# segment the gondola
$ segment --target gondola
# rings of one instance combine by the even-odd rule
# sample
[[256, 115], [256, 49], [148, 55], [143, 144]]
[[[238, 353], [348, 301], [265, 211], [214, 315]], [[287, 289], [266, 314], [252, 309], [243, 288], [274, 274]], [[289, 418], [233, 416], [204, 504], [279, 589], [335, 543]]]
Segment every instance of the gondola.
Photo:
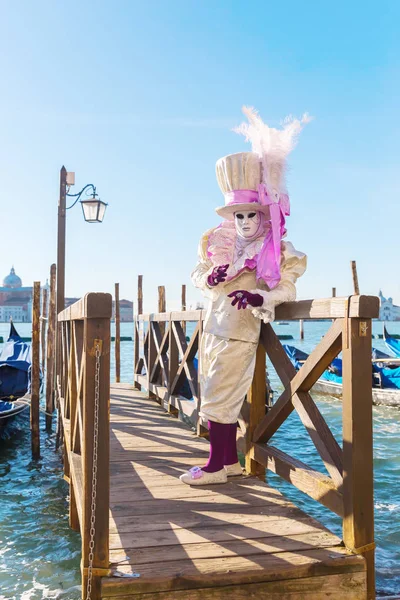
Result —
[[19, 335], [12, 321], [10, 327], [10, 334], [0, 354], [0, 428], [3, 428], [8, 422], [26, 409], [29, 405], [29, 399], [21, 399], [28, 394], [30, 388], [31, 366], [32, 361], [31, 352], [31, 344], [24, 342]]
[[[378, 350], [373, 349], [371, 361], [372, 395], [373, 404], [377, 405], [396, 406], [400, 406], [400, 362]], [[330, 395], [336, 397], [342, 397], [342, 359], [336, 358], [313, 386], [312, 392]], [[283, 345], [285, 351], [297, 371], [307, 359], [309, 355], [295, 347], [287, 345]]]
[[400, 358], [400, 340], [391, 337], [386, 328], [384, 324], [383, 329], [383, 338], [387, 347], [391, 350], [396, 357]]

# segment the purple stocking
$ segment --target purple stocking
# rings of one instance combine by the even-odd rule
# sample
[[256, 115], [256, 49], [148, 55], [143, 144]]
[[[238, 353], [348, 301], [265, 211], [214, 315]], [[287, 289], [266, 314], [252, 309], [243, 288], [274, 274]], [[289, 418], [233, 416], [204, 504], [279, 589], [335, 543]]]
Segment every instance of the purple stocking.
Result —
[[210, 473], [216, 472], [224, 468], [224, 456], [227, 445], [231, 424], [224, 424], [212, 421], [208, 421], [209, 428], [210, 450], [209, 458], [206, 464], [202, 469], [204, 471]]
[[237, 435], [237, 423], [229, 425], [229, 430], [227, 442], [225, 449], [224, 460], [224, 465], [226, 466], [235, 464], [238, 462], [237, 447], [236, 441]]

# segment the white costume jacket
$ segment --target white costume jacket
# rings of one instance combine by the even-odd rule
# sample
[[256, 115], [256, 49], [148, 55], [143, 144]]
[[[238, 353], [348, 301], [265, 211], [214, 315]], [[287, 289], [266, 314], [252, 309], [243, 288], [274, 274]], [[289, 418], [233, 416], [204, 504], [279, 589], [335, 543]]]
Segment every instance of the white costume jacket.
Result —
[[[224, 423], [235, 423], [238, 419], [244, 398], [250, 386], [254, 372], [256, 352], [260, 334], [261, 321], [270, 322], [274, 320], [275, 305], [296, 299], [295, 281], [306, 270], [306, 255], [295, 250], [290, 242], [281, 241], [281, 281], [271, 292], [265, 283], [256, 281], [255, 263], [253, 268], [248, 267], [261, 249], [264, 239], [264, 235], [245, 245], [238, 245], [235, 229], [214, 228], [203, 234], [199, 247], [199, 261], [192, 275], [192, 283], [201, 290], [210, 301], [206, 315], [200, 351], [200, 359], [201, 415], [203, 419]], [[262, 295], [264, 301], [261, 307], [254, 308], [248, 305], [246, 309], [238, 310], [236, 306], [231, 305], [232, 299], [227, 295], [236, 290], [244, 290]], [[208, 286], [207, 279], [214, 267], [229, 264], [226, 281], [212, 288]], [[213, 246], [209, 246], [211, 235]]]
[[[221, 238], [220, 251], [215, 255], [220, 259], [218, 264], [212, 262], [208, 255], [209, 236], [217, 230], [212, 228], [204, 234], [199, 245], [199, 261], [192, 275], [192, 281], [194, 285], [202, 290], [205, 296], [211, 300], [207, 312], [204, 327], [204, 331], [218, 336], [222, 338], [258, 343], [260, 332], [261, 320], [269, 322], [274, 320], [274, 309], [276, 305], [286, 302], [295, 300], [296, 296], [295, 282], [304, 272], [306, 268], [306, 255], [296, 250], [290, 242], [282, 241], [281, 246], [281, 280], [277, 287], [270, 291], [264, 282], [256, 282], [255, 269], [251, 270], [244, 268], [245, 261], [250, 260], [260, 251], [264, 240], [264, 235], [237, 252], [234, 245], [226, 243], [225, 249]], [[264, 302], [261, 307], [255, 308], [249, 306], [244, 310], [238, 310], [236, 306], [231, 305], [232, 299], [227, 297], [231, 292], [242, 289], [263, 295]], [[207, 278], [212, 272], [214, 267], [222, 264], [229, 264], [228, 279], [212, 288], [207, 285]], [[237, 237], [233, 230], [221, 232], [220, 237], [226, 239], [227, 235]], [[237, 255], [242, 251], [241, 256]]]

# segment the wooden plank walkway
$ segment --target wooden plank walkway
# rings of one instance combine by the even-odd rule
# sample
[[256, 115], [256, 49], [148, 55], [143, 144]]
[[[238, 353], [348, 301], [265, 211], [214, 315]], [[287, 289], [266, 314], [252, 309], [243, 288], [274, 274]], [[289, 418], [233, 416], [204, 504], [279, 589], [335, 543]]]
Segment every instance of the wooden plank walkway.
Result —
[[366, 580], [365, 561], [362, 556], [350, 555], [341, 545], [341, 540], [282, 496], [278, 491], [250, 476], [234, 478], [225, 485], [202, 487], [190, 487], [181, 483], [178, 477], [187, 467], [203, 464], [208, 454], [208, 444], [177, 419], [164, 411], [155, 402], [126, 384], [113, 384], [111, 390], [110, 440], [110, 567], [113, 575], [101, 579], [101, 597], [110, 600], [204, 600], [222, 598], [233, 600], [253, 599], [308, 600], [336, 599], [361, 600], [366, 599]]

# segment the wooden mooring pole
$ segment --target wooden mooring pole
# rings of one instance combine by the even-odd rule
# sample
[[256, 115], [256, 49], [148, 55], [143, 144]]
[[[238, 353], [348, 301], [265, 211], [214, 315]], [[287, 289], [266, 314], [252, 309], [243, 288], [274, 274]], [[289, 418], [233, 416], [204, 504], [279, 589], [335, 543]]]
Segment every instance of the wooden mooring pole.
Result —
[[43, 288], [42, 293], [42, 299], [41, 324], [41, 363], [43, 370], [45, 369], [46, 357], [46, 327], [48, 312], [48, 293], [47, 288]]
[[138, 285], [137, 306], [137, 311], [138, 315], [143, 314], [143, 275], [139, 275], [138, 278]]
[[336, 297], [336, 287], [332, 287], [332, 297]]
[[34, 282], [33, 297], [32, 322], [32, 358], [31, 381], [31, 400], [30, 417], [31, 439], [32, 459], [40, 459], [40, 439], [39, 416], [40, 376], [40, 282]]
[[354, 261], [351, 261], [351, 266], [352, 272], [354, 295], [359, 295], [360, 293], [358, 279], [357, 268], [356, 261], [352, 260]]
[[[165, 286], [158, 286], [158, 313], [165, 313], [166, 311], [166, 301], [165, 290]], [[164, 336], [165, 332], [165, 323], [159, 323], [160, 327], [161, 335]]]
[[55, 345], [56, 323], [56, 265], [52, 263], [50, 273], [50, 294], [47, 327], [47, 344], [46, 377], [46, 431], [50, 432], [52, 427], [52, 414], [54, 411], [54, 399], [55, 379], [54, 375], [55, 359]]
[[299, 320], [300, 330], [300, 340], [304, 340], [304, 320], [302, 319]]
[[120, 315], [119, 292], [119, 283], [115, 283], [115, 377], [116, 383], [120, 383]]

